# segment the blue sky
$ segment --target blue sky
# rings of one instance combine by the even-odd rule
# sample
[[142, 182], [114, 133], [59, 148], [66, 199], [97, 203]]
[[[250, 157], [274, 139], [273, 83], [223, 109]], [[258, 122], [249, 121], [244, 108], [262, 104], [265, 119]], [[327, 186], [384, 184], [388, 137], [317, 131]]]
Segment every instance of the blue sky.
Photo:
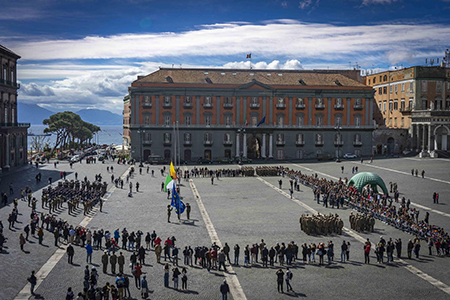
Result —
[[53, 110], [75, 110], [83, 108], [101, 108], [121, 113], [123, 96], [127, 93], [127, 88], [137, 75], [146, 75], [161, 66], [195, 66], [248, 68], [250, 63], [245, 57], [247, 53], [252, 53], [252, 63], [254, 68], [286, 68], [291, 69], [338, 68], [343, 69], [359, 65], [362, 70], [369, 72], [401, 66], [423, 64], [425, 59], [442, 57], [445, 49], [450, 47], [450, 0], [326, 0], [206, 1], [112, 0], [108, 1], [82, 0], [26, 0], [8, 1], [0, 0], [0, 5], [5, 12], [0, 17], [0, 43], [22, 56], [19, 62], [20, 102], [34, 103]]

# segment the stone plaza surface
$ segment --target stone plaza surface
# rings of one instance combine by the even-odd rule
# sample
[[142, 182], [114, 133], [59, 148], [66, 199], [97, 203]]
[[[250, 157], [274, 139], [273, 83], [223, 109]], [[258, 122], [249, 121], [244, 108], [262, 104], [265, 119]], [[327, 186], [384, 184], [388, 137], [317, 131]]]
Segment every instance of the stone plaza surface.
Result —
[[[260, 177], [222, 177], [211, 185], [210, 178], [194, 178], [193, 183], [223, 245], [226, 241], [231, 248], [236, 244], [241, 246], [240, 266], [232, 266], [247, 299], [287, 299], [299, 297], [337, 299], [395, 297], [399, 299], [418, 299], [428, 297], [435, 299], [448, 299], [450, 291], [446, 290], [450, 284], [447, 271], [450, 266], [449, 257], [429, 256], [427, 246], [422, 242], [421, 258], [381, 265], [377, 264], [373, 252], [371, 256], [371, 265], [364, 265], [361, 238], [377, 242], [381, 235], [386, 239], [402, 238], [403, 244], [403, 255], [406, 256], [406, 243], [412, 236], [377, 221], [374, 233], [345, 232], [341, 235], [321, 236], [309, 236], [300, 230], [299, 218], [302, 213], [311, 213], [303, 206], [285, 196], [289, 188], [288, 178], [283, 178], [282, 194], [278, 189], [278, 177]], [[140, 182], [140, 193], [133, 192], [133, 198], [127, 197], [128, 185], [122, 190], [113, 188], [103, 207], [103, 212], [94, 211], [87, 227], [93, 230], [102, 228], [111, 231], [125, 227], [129, 232], [141, 230], [145, 233], [155, 230], [162, 240], [173, 235], [177, 238], [176, 244], [180, 249], [180, 267], [184, 266], [181, 252], [184, 246], [211, 245], [211, 239], [195, 198], [187, 181], [182, 180], [181, 197], [192, 205], [191, 220], [182, 215], [182, 222], [178, 222], [174, 213], [167, 224], [167, 194], [160, 191], [161, 183], [164, 179], [159, 170], [162, 166], [151, 166], [155, 173], [154, 178], [144, 170], [142, 175], [137, 172], [131, 182]], [[282, 165], [309, 174], [317, 172], [319, 177], [339, 178], [344, 177], [351, 178], [351, 166], [359, 166], [359, 172], [368, 171], [378, 173], [388, 186], [388, 182], [397, 182], [401, 195], [411, 199], [413, 208], [417, 203], [422, 217], [425, 213], [425, 207], [430, 208], [430, 222], [448, 229], [450, 224], [450, 208], [447, 204], [450, 190], [450, 161], [412, 158], [393, 159], [376, 160], [371, 164], [355, 161], [290, 164]], [[12, 208], [11, 197], [8, 206], [0, 208], [0, 218], [5, 226], [4, 233], [8, 239], [0, 260], [0, 299], [15, 299], [27, 283], [26, 279], [33, 270], [39, 271], [55, 252], [53, 235], [45, 230], [44, 246], [38, 245], [37, 239], [30, 237], [33, 242], [25, 245], [26, 252], [20, 251], [18, 237], [31, 211], [24, 202], [19, 202], [20, 222], [13, 232], [7, 228], [7, 217]], [[244, 247], [248, 244], [259, 243], [262, 238], [269, 247], [277, 243], [295, 241], [297, 245], [332, 241], [335, 245], [335, 260], [330, 266], [306, 265], [297, 260], [292, 267], [294, 277], [292, 283], [295, 292], [277, 294], [275, 272], [279, 266], [265, 269], [259, 264], [253, 267], [242, 267]], [[150, 299], [220, 299], [219, 288], [225, 273], [214, 270], [209, 271], [196, 267], [188, 267], [188, 291], [163, 288], [163, 264], [157, 264], [153, 250], [147, 251], [146, 264], [143, 269], [146, 274], [151, 292]], [[16, 198], [24, 185], [30, 185], [36, 197], [40, 200], [40, 190], [46, 185], [48, 176], [58, 179], [61, 170], [69, 172], [68, 180], [74, 178], [74, 173], [78, 171], [78, 179], [87, 176], [91, 181], [95, 174], [101, 173], [105, 181], [110, 182], [111, 174], [106, 171], [107, 166], [114, 165], [114, 173], [116, 177], [126, 172], [129, 166], [108, 162], [104, 164], [75, 164], [72, 170], [68, 164], [61, 163], [55, 169], [52, 163], [37, 170], [29, 167], [15, 173], [2, 174], [0, 190], [9, 193], [9, 183], [13, 181]], [[35, 292], [45, 299], [65, 299], [66, 288], [71, 286], [76, 293], [82, 290], [83, 273], [86, 262], [86, 254], [83, 248], [75, 246], [74, 265], [69, 265], [65, 254], [53, 267]], [[348, 218], [352, 210], [347, 207], [340, 209], [325, 208], [314, 202], [311, 189], [302, 186], [302, 191], [293, 193], [295, 199], [324, 214], [337, 213], [343, 218], [345, 227], [350, 228]], [[114, 283], [115, 277], [110, 274], [102, 274], [101, 259], [102, 251], [94, 251], [93, 262], [99, 272], [99, 287], [106, 282]], [[81, 210], [74, 216], [68, 216], [66, 205], [56, 215], [76, 226], [85, 219]], [[343, 240], [351, 242], [350, 262], [340, 263], [340, 246]], [[426, 171], [424, 179], [410, 176], [411, 167]], [[130, 277], [130, 288], [133, 298], [140, 299], [139, 290], [134, 287], [134, 279]], [[433, 204], [431, 196], [434, 191], [440, 193], [440, 205]], [[43, 173], [42, 183], [36, 186], [34, 178], [38, 171]], [[208, 165], [207, 168], [239, 168], [235, 165]], [[128, 265], [131, 252], [123, 251]], [[131, 269], [126, 267], [126, 273], [131, 276]], [[43, 211], [38, 201], [38, 212]], [[440, 287], [434, 279], [444, 284]], [[341, 165], [345, 167], [343, 175]]]

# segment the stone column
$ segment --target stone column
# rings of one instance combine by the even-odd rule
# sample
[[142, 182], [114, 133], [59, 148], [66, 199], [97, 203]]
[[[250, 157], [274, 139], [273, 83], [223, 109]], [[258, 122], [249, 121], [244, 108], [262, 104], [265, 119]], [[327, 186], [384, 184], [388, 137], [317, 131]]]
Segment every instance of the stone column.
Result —
[[271, 134], [273, 133], [269, 134], [269, 158], [273, 158], [273, 134]]
[[423, 131], [422, 136], [422, 151], [425, 151], [427, 149], [426, 144], [426, 126], [424, 123], [422, 130]]
[[10, 134], [6, 134], [6, 154], [5, 152], [6, 156], [6, 166], [9, 166], [10, 162], [10, 143], [9, 138]]
[[420, 151], [420, 124], [417, 124], [416, 127], [416, 150], [419, 151]]
[[246, 158], [247, 156], [247, 143], [246, 138], [247, 140], [247, 135], [245, 132], [243, 135], [243, 157]]
[[431, 124], [429, 124], [428, 127], [428, 151], [431, 152], [432, 150], [432, 139], [431, 128]]
[[266, 135], [267, 134], [263, 133], [262, 141], [261, 156], [262, 158], [266, 158]]
[[240, 155], [240, 133], [237, 133], [236, 136], [236, 157], [239, 157]]

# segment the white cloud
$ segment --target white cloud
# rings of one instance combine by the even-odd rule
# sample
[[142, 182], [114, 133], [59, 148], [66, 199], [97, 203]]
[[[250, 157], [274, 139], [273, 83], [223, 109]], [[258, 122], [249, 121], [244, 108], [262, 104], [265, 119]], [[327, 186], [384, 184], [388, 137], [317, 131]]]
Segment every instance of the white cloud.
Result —
[[362, 5], [368, 6], [374, 4], [390, 4], [394, 2], [400, 1], [402, 0], [363, 0], [362, 3]]
[[[262, 61], [254, 63], [252, 63], [252, 68], [255, 69], [303, 69], [302, 65], [301, 65], [300, 61], [294, 59], [292, 60], [287, 60], [284, 64], [280, 64], [280, 61], [276, 60], [273, 61], [269, 63]], [[241, 69], [249, 69], [250, 67], [250, 61], [243, 61], [237, 62], [230, 62], [223, 65], [224, 68]]]
[[20, 90], [23, 95], [40, 97], [41, 96], [53, 96], [55, 95], [52, 89], [52, 88], [47, 85], [42, 86], [35, 83], [31, 83], [27, 84], [21, 84], [21, 88]]
[[288, 4], [287, 1], [283, 1], [282, 0], [281, 5], [283, 8], [287, 8]]
[[304, 9], [308, 8], [312, 3], [312, 0], [303, 0], [299, 2], [299, 8]]

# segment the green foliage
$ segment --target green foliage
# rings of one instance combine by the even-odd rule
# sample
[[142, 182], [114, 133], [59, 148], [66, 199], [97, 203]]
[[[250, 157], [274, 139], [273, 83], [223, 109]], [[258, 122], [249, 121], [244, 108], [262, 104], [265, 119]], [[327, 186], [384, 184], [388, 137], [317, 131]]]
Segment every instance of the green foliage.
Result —
[[57, 113], [44, 120], [43, 124], [49, 126], [43, 130], [46, 133], [55, 133], [57, 136], [55, 146], [52, 152], [59, 146], [63, 149], [66, 149], [69, 145], [73, 147], [76, 144], [82, 145], [88, 143], [92, 139], [94, 134], [100, 131], [100, 127], [87, 122], [83, 121], [79, 115], [69, 111], [64, 111], [66, 112]]

